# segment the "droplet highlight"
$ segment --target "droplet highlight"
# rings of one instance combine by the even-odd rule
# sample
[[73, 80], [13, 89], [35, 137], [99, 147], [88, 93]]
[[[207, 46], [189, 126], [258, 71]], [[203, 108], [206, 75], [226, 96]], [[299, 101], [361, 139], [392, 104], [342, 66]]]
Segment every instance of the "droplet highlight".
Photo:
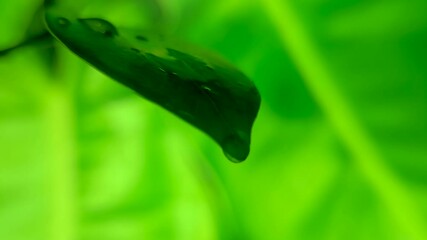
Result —
[[203, 84], [202, 89], [209, 92], [212, 92], [212, 90], [209, 86], [204, 85]]
[[70, 21], [67, 19], [63, 17], [59, 17], [57, 20], [58, 25], [61, 27], [68, 27], [70, 25]]

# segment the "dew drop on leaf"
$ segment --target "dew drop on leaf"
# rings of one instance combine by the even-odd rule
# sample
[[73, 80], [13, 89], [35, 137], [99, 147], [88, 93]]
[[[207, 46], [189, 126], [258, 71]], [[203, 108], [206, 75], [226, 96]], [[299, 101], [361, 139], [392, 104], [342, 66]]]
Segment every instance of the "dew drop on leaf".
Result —
[[208, 86], [202, 86], [202, 89], [208, 92], [212, 92], [212, 89]]
[[141, 35], [137, 35], [136, 38], [138, 40], [146, 42], [149, 40], [147, 38]]
[[66, 27], [70, 25], [70, 21], [68, 19], [61, 17], [59, 17], [57, 21], [58, 21], [59, 26], [64, 27]]
[[131, 50], [137, 53], [141, 53], [139, 52], [141, 51], [135, 48], [131, 48]]
[[113, 37], [118, 35], [118, 32], [114, 25], [107, 21], [102, 19], [96, 18], [89, 18], [85, 19], [79, 19], [79, 20], [82, 24], [95, 32], [105, 35], [107, 37]]

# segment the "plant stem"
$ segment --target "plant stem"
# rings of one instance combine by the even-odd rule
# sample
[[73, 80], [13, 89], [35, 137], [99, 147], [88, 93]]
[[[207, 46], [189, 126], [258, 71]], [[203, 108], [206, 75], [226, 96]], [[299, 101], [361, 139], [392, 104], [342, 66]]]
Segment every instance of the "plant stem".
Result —
[[47, 109], [50, 128], [50, 135], [49, 137], [51, 154], [50, 163], [51, 178], [50, 187], [51, 204], [50, 208], [51, 212], [51, 222], [50, 227], [52, 240], [70, 240], [75, 239], [75, 230], [74, 228], [76, 219], [75, 212], [75, 166], [75, 150], [73, 133], [72, 127], [72, 121], [70, 101], [68, 94], [66, 94], [63, 86], [58, 86], [55, 84], [50, 89], [48, 106]]
[[46, 108], [47, 126], [49, 130], [47, 134], [50, 154], [49, 166], [50, 172], [49, 178], [50, 214], [50, 239], [55, 240], [72, 240], [77, 239], [77, 168], [75, 125], [75, 108], [73, 102], [72, 88], [68, 83], [74, 82], [79, 75], [78, 66], [73, 65], [77, 61], [64, 49], [59, 49], [58, 61], [61, 65], [59, 66], [58, 79], [54, 79], [50, 84], [48, 88]]

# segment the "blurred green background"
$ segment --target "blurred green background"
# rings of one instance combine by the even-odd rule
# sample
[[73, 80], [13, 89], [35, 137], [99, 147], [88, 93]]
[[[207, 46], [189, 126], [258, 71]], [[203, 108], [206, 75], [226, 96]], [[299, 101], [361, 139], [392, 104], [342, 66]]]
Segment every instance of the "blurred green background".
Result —
[[[221, 54], [245, 72], [257, 85], [264, 100], [253, 130], [252, 150], [248, 159], [239, 165], [227, 161], [218, 146], [204, 134], [157, 106], [143, 99], [86, 64], [56, 41], [40, 43], [18, 49], [0, 58], [0, 240], [94, 240], [175, 239], [193, 240], [236, 239], [250, 240], [289, 239], [427, 239], [427, 0], [389, 0], [385, 1], [351, 0], [128, 0], [65, 1], [85, 16], [105, 18], [119, 26], [153, 26]], [[0, 49], [5, 49], [42, 30], [37, 10], [43, 1], [0, 0]]]

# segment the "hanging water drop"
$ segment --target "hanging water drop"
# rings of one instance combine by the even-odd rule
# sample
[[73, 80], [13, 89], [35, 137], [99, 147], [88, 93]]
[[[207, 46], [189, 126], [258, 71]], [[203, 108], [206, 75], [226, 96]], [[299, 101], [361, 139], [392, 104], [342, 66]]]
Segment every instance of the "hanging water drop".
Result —
[[228, 160], [234, 163], [239, 163], [243, 161], [244, 160], [239, 160], [230, 155], [229, 153], [225, 152], [224, 153], [224, 154]]
[[249, 139], [246, 139], [242, 137], [237, 134], [233, 134], [235, 135], [229, 137], [224, 141], [220, 144], [223, 150], [225, 156], [231, 161], [235, 163], [239, 163], [245, 160], [249, 154], [249, 147], [250, 143]]

